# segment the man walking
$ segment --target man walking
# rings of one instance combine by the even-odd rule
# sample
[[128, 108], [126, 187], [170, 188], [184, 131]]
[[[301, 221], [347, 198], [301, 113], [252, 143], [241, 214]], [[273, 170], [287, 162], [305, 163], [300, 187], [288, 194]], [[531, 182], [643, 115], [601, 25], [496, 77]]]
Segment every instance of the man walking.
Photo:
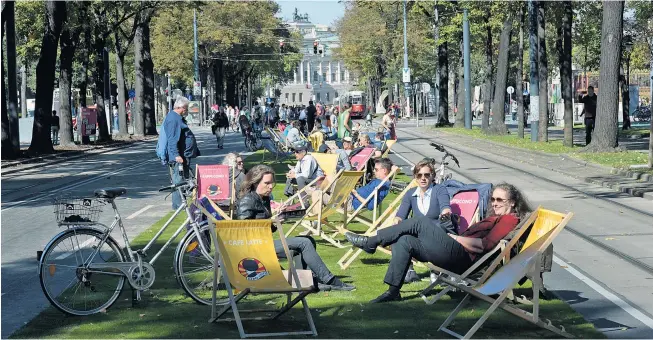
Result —
[[[157, 145], [157, 155], [164, 163], [168, 165], [172, 184], [180, 184], [189, 177], [190, 165], [190, 160], [200, 155], [196, 140], [185, 119], [188, 113], [189, 100], [181, 95], [175, 102], [173, 110], [168, 113], [163, 122]], [[175, 190], [172, 195], [172, 208], [176, 210], [182, 203], [182, 196]]]
[[588, 86], [588, 92], [586, 95], [579, 97], [579, 102], [584, 104], [583, 112], [580, 114], [581, 118], [584, 114], [586, 119], [584, 119], [586, 131], [586, 145], [589, 145], [591, 141], [592, 135], [595, 125], [596, 112], [597, 102], [597, 96], [594, 92], [593, 86]]
[[309, 105], [306, 110], [307, 127], [307, 131], [310, 133], [313, 129], [317, 110], [312, 100], [310, 102], [309, 100]]
[[54, 145], [59, 144], [59, 139], [60, 121], [59, 117], [57, 115], [57, 111], [53, 109], [52, 114], [51, 123], [52, 143]]

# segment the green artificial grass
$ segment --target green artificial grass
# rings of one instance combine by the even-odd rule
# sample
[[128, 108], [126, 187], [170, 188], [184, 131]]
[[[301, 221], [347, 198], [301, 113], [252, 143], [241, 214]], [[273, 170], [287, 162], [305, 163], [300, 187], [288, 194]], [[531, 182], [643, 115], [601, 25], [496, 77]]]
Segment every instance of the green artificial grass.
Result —
[[[464, 135], [476, 138], [488, 140], [509, 146], [514, 147], [554, 154], [565, 154], [571, 157], [606, 166], [617, 168], [628, 168], [632, 165], [647, 164], [647, 154], [636, 151], [606, 152], [588, 153], [590, 152], [580, 152], [582, 145], [577, 145], [573, 147], [564, 146], [561, 140], [545, 142], [531, 142], [529, 138], [518, 138], [517, 134], [499, 135], [488, 135], [482, 132], [481, 128], [474, 128], [470, 130], [462, 128], [438, 128], [438, 131], [449, 133]], [[640, 131], [638, 130], [625, 130], [628, 131]]]
[[[362, 254], [347, 270], [341, 270], [336, 263], [346, 250], [333, 247], [321, 239], [317, 239], [319, 254], [331, 270], [344, 281], [356, 285], [357, 289], [351, 292], [321, 292], [310, 295], [307, 299], [320, 338], [448, 338], [448, 334], [437, 332], [438, 328], [462, 296], [445, 297], [432, 306], [426, 305], [418, 296], [419, 292], [428, 285], [428, 272], [425, 268], [415, 267], [424, 281], [404, 286], [402, 290], [403, 301], [381, 304], [367, 303], [386, 289], [383, 279], [390, 257], [380, 252], [374, 255]], [[239, 333], [234, 322], [208, 324], [210, 307], [197, 304], [187, 297], [176, 281], [172, 264], [174, 246], [166, 251], [156, 264], [156, 281], [152, 288], [143, 294], [143, 300], [135, 307], [130, 306], [131, 292], [127, 287], [118, 302], [106, 312], [86, 317], [69, 317], [52, 307], [48, 308], [12, 336], [14, 338], [239, 338]], [[498, 310], [475, 335], [480, 338], [556, 338], [555, 334]], [[587, 338], [605, 338], [590, 323], [560, 300], [541, 300], [541, 317], [552, 321], [554, 325], [564, 325], [565, 329], [576, 337]], [[299, 305], [276, 321], [244, 321], [245, 332], [275, 332], [309, 329]], [[489, 305], [476, 300], [458, 316], [452, 328], [460, 333], [469, 329]], [[244, 300], [243, 309], [247, 303], [269, 308], [271, 304], [281, 305], [286, 300], [281, 296], [257, 296]], [[170, 215], [164, 217], [136, 238], [133, 243], [136, 249], [143, 246]], [[278, 170], [286, 165], [282, 162], [262, 160], [262, 153], [258, 152], [245, 160], [248, 165], [266, 163]], [[529, 294], [528, 283], [515, 291], [516, 296]], [[282, 197], [283, 185], [276, 185], [274, 193], [278, 199]], [[166, 232], [156, 245], [161, 246], [172, 231]], [[364, 231], [365, 226], [353, 224], [350, 229]], [[385, 199], [386, 205], [397, 196], [395, 192]], [[181, 223], [183, 219], [177, 218], [176, 223]]]

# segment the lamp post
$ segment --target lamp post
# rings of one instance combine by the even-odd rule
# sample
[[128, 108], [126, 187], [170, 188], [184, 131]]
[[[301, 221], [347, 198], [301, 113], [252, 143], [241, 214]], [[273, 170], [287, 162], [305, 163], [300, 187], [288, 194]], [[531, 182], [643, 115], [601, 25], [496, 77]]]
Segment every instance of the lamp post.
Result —
[[[404, 70], [408, 70], [408, 62], [407, 39], [407, 11], [406, 13], [407, 0], [403, 0], [403, 29], [404, 51], [404, 62], [403, 67], [404, 65]], [[407, 103], [406, 107], [409, 114], [410, 108], [410, 102], [409, 97], [411, 92], [411, 88], [410, 79], [404, 79], [406, 102]]]

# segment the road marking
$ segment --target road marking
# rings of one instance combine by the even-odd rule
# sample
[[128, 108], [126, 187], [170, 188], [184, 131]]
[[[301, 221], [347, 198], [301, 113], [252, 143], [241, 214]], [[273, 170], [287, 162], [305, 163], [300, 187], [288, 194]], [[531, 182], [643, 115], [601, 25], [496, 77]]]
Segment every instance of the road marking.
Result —
[[147, 210], [153, 207], [153, 205], [148, 205], [143, 208], [135, 212], [126, 218], [128, 220], [132, 219], [136, 217]]
[[[62, 254], [55, 258], [55, 260], [62, 260], [68, 257], [78, 250], [74, 250], [74, 251]], [[96, 239], [94, 238], [93, 238], [86, 240], [86, 241], [79, 245], [79, 249], [80, 249], [88, 245], [93, 241]], [[73, 247], [74, 249], [74, 244]]]
[[630, 304], [606, 289], [574, 268], [570, 265], [555, 255], [552, 260], [578, 279], [586, 284], [595, 291], [636, 319], [640, 321], [648, 327], [653, 329], [653, 319], [644, 314]]

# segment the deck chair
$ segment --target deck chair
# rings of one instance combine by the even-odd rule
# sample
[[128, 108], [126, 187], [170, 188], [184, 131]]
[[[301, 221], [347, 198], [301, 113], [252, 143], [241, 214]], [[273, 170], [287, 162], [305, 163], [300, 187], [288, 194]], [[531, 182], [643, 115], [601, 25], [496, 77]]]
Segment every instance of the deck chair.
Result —
[[392, 147], [397, 141], [395, 140], [386, 140], [384, 143], [386, 149], [383, 153], [381, 157], [383, 158], [387, 158], [390, 152]]
[[[524, 237], [527, 237], [521, 249], [526, 249], [528, 245], [532, 244], [537, 237], [563, 223], [567, 217], [571, 218], [572, 214], [562, 214], [539, 207], [533, 212], [515, 228], [515, 232], [502, 241], [492, 250], [476, 261], [473, 266], [468, 269], [463, 273], [459, 275], [429, 263], [427, 265], [430, 269], [438, 274], [436, 280], [423, 290], [420, 294], [427, 304], [433, 304], [448, 292], [462, 284], [465, 285], [473, 285], [485, 282], [488, 278], [498, 266], [509, 261], [511, 252], [515, 251], [519, 247], [519, 243], [523, 241]], [[459, 284], [455, 286], [447, 285], [439, 292], [434, 296], [428, 299], [427, 294], [434, 289], [435, 286], [441, 283], [445, 276], [452, 278]], [[480, 279], [477, 275], [483, 273]]]
[[475, 191], [464, 191], [456, 193], [450, 200], [451, 212], [459, 217], [458, 224], [458, 234], [462, 234], [469, 226], [479, 221], [479, 196], [478, 192], [474, 190]]
[[[559, 336], [569, 338], [573, 336], [566, 332], [564, 327], [558, 328], [552, 325], [550, 320], [546, 323], [540, 319], [539, 310], [539, 291], [542, 281], [540, 276], [541, 260], [542, 255], [572, 217], [573, 213], [562, 214], [538, 208], [537, 215], [537, 220], [527, 240], [521, 252], [498, 270], [487, 276], [486, 280], [480, 281], [472, 286], [459, 285], [458, 287], [467, 294], [438, 329], [455, 337], [467, 339], [471, 338], [497, 308], [501, 308], [511, 314], [551, 331]], [[487, 302], [491, 305], [484, 314], [464, 336], [448, 328], [455, 318], [469, 301], [472, 296]], [[512, 292], [512, 288], [525, 276], [529, 276], [532, 282], [533, 298], [532, 313], [505, 303], [506, 299]], [[442, 280], [445, 284], [456, 285], [454, 281], [447, 278]], [[490, 297], [499, 294], [497, 298]]]
[[[211, 238], [218, 246], [214, 254], [214, 263], [219, 263], [219, 270], [214, 270], [213, 283], [213, 298], [210, 322], [236, 321], [241, 338], [252, 337], [302, 335], [310, 335], [317, 336], [317, 331], [305, 298], [308, 294], [316, 292], [310, 270], [296, 270], [290, 260], [287, 271], [282, 270], [273, 245], [272, 224], [271, 220], [247, 220], [243, 221], [217, 221], [214, 228], [210, 228]], [[243, 320], [276, 320], [301, 301], [310, 330], [302, 331], [246, 334], [243, 327]], [[240, 309], [238, 303], [248, 296], [255, 294], [285, 294], [288, 302], [282, 307], [277, 309], [256, 309], [248, 310]], [[218, 311], [216, 300], [219, 274], [223, 278], [230, 302]], [[281, 225], [277, 225], [278, 230], [287, 258], [291, 258]], [[255, 317], [247, 318], [241, 317], [241, 313], [272, 313], [266, 317]], [[230, 311], [233, 315], [234, 320], [220, 318]], [[240, 292], [235, 296], [234, 288]], [[292, 293], [297, 293], [296, 297], [292, 297]]]
[[358, 171], [366, 171], [367, 164], [374, 154], [374, 148], [363, 148], [362, 150], [352, 157], [350, 158], [350, 162], [353, 167]]
[[[319, 199], [315, 200], [308, 209], [310, 213], [316, 206], [320, 208], [317, 215], [308, 213], [295, 222], [285, 235], [288, 236], [300, 225], [305, 228], [307, 232], [317, 235], [338, 248], [345, 248], [339, 241], [333, 238], [344, 231], [340, 226], [346, 224], [347, 216], [346, 203], [352, 190], [354, 190], [361, 177], [363, 176], [363, 172], [357, 171], [341, 171], [341, 173], [337, 178], [332, 185], [332, 191], [330, 200], [325, 204], [323, 201], [323, 195], [319, 195]], [[339, 206], [344, 206], [345, 208], [342, 219], [337, 222], [328, 220], [331, 216], [339, 213]], [[328, 233], [323, 230], [323, 226], [326, 226], [330, 229]], [[312, 221], [317, 221], [317, 228], [312, 225]]]
[[196, 186], [195, 198], [200, 199], [206, 197], [214, 203], [217, 209], [221, 210], [227, 215], [232, 216], [235, 205], [235, 188], [234, 169], [227, 165], [196, 165]]
[[[371, 236], [375, 234], [378, 229], [381, 229], [392, 225], [394, 221], [393, 217], [395, 216], [398, 208], [401, 203], [403, 198], [407, 193], [411, 189], [417, 186], [417, 182], [413, 179], [400, 194], [396, 197], [376, 220], [363, 234], [365, 236]], [[351, 248], [339, 259], [338, 263], [342, 269], [346, 269], [361, 253], [363, 249], [357, 249]], [[390, 251], [380, 246], [378, 249], [387, 253], [391, 253]]]

